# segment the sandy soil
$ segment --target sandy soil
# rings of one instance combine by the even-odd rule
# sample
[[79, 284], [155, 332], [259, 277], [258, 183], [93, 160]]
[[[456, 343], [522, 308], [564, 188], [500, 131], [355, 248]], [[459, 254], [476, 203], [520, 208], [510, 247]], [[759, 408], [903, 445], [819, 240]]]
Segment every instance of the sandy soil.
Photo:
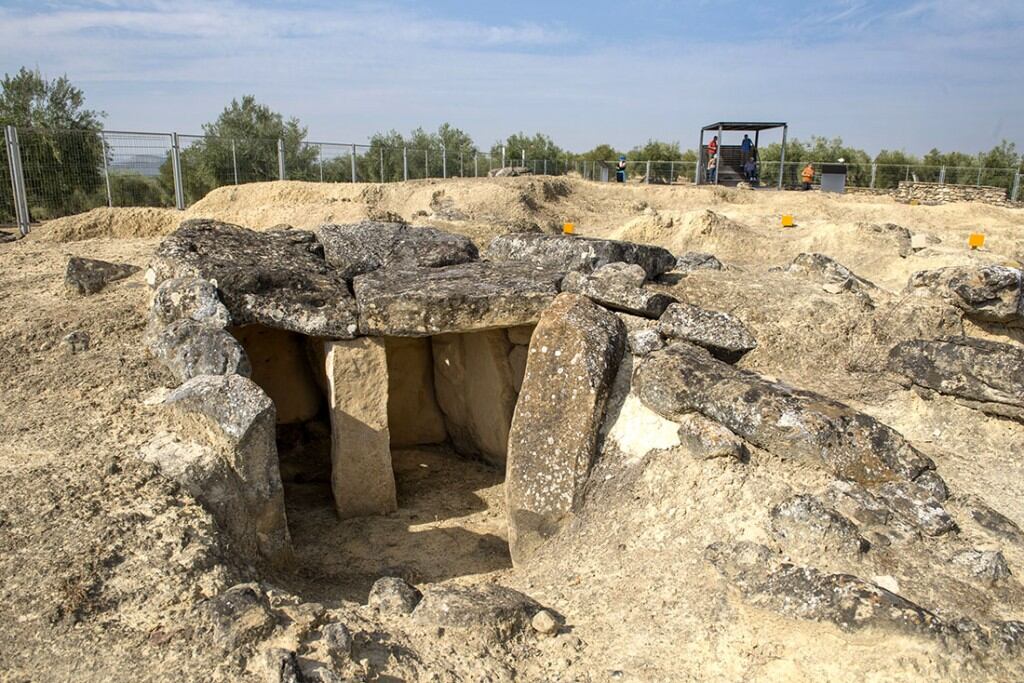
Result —
[[[370, 185], [323, 185], [288, 182], [221, 188], [185, 212], [107, 208], [48, 223], [17, 243], [0, 244], [0, 620], [1, 680], [203, 680], [219, 665], [210, 653], [198, 652], [176, 617], [182, 605], [254, 575], [225, 561], [201, 507], [138, 462], [135, 454], [161, 419], [148, 398], [174, 382], [143, 350], [141, 336], [149, 295], [140, 273], [87, 298], [67, 293], [61, 281], [69, 254], [144, 265], [158, 240], [186, 217], [213, 217], [258, 229], [394, 217], [470, 235], [483, 244], [496, 234], [531, 223], [551, 232], [570, 220], [580, 233], [662, 244], [676, 251], [713, 251], [728, 268], [697, 273], [662, 286], [680, 298], [740, 315], [760, 341], [743, 365], [853, 404], [898, 429], [934, 460], [959, 497], [978, 495], [1024, 526], [1024, 425], [983, 416], [946, 399], [923, 400], [881, 372], [884, 355], [898, 339], [943, 331], [944, 311], [900, 294], [910, 272], [954, 263], [1015, 262], [1024, 254], [1024, 210], [980, 205], [908, 206], [887, 198], [676, 187], [602, 185], [571, 179], [513, 178]], [[729, 521], [740, 538], [763, 523], [751, 502], [766, 492], [815, 483], [813, 473], [782, 463], [782, 479], [654, 457], [640, 469], [611, 458], [598, 471], [609, 483], [594, 504], [616, 507], [602, 518], [585, 519], [531, 569], [511, 570], [505, 545], [501, 474], [444, 451], [396, 451], [400, 512], [368, 523], [337, 522], [323, 481], [286, 483], [288, 514], [301, 569], [273, 580], [309, 599], [331, 604], [364, 600], [370, 581], [387, 570], [421, 584], [454, 577], [467, 582], [500, 580], [572, 617], [571, 657], [548, 645], [520, 667], [520, 680], [845, 680], [858, 656], [866, 680], [939, 679], [932, 652], [906, 639], [870, 633], [853, 635], [760, 614], [756, 620], [711, 589], [713, 578], [700, 563], [700, 544], [711, 540], [712, 522], [701, 518], [706, 499], [735, 510]], [[871, 304], [773, 269], [804, 250], [826, 253], [882, 287]], [[894, 243], [860, 223], [894, 223], [941, 241], [904, 258]], [[61, 339], [74, 330], [89, 334], [89, 350], [74, 354]], [[969, 331], [1019, 344], [1020, 332], [995, 328]], [[965, 244], [972, 230], [986, 233], [986, 249], [970, 252]], [[1004, 547], [1010, 567], [1024, 566], [1024, 554]], [[796, 216], [796, 228], [778, 228], [783, 212]], [[1007, 616], [1024, 616], [1022, 605], [1006, 605]], [[710, 638], [722, 651], [704, 651]]]

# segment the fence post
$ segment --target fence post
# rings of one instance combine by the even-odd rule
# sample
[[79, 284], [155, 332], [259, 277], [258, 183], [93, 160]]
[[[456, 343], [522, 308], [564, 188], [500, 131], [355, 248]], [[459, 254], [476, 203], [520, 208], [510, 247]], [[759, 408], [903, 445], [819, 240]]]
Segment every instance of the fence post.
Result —
[[284, 144], [283, 139], [279, 138], [277, 142], [278, 160], [279, 180], [286, 180], [285, 155]]
[[351, 174], [352, 183], [357, 183], [356, 157], [356, 146], [352, 143], [350, 152]]
[[1017, 201], [1019, 195], [1021, 175], [1020, 171], [1017, 171], [1015, 175], [1010, 197], [1011, 201]]
[[446, 148], [444, 144], [441, 145], [442, 155], [442, 176], [445, 180], [447, 177], [447, 163]]
[[871, 189], [875, 189], [877, 170], [877, 163], [872, 163], [871, 167], [870, 186]]
[[12, 186], [13, 198], [17, 223], [22, 237], [30, 232], [30, 220], [19, 144], [17, 134], [17, 129], [12, 125], [6, 125], [5, 130], [5, 136]]
[[464, 168], [464, 157], [462, 151], [460, 151], [459, 156], [459, 168], [460, 168], [459, 172], [460, 178], [465, 177]]
[[100, 131], [99, 135], [102, 149], [103, 167], [108, 207], [112, 207], [112, 197], [109, 170], [107, 158], [107, 145], [104, 132]]
[[645, 183], [648, 184], [650, 183], [651, 167], [651, 161], [647, 159], [645, 172], [646, 174]]
[[982, 169], [983, 168], [979, 166], [977, 177], [977, 181], [976, 186], [980, 187], [981, 183]]
[[525, 152], [525, 148], [521, 150], [521, 166], [525, 168], [526, 166]]
[[671, 161], [670, 162], [670, 168], [669, 185], [675, 184], [674, 183], [674, 160], [673, 160]]
[[318, 144], [318, 158], [319, 172], [320, 182], [323, 183], [324, 181], [323, 163], [322, 150], [322, 145]]
[[238, 170], [236, 148], [236, 144], [234, 139], [231, 140], [232, 156], [233, 169], [234, 179], [234, 184], [238, 186]]
[[547, 175], [548, 174], [547, 167], [547, 159], [543, 159], [543, 175]]
[[403, 146], [403, 180], [406, 181], [408, 180], [408, 167], [407, 148]]
[[506, 146], [502, 144], [501, 151], [502, 168], [505, 168], [506, 162]]
[[383, 147], [381, 147], [379, 151], [380, 167], [380, 183], [386, 182], [385, 177], [384, 162]]
[[939, 183], [940, 185], [944, 185], [945, 183], [946, 169], [945, 165], [942, 165], [940, 169]]
[[474, 154], [474, 177], [479, 177], [478, 170], [479, 170], [478, 159], [479, 161], [479, 156], [478, 154]]
[[171, 133], [172, 168], [175, 193], [175, 205], [178, 210], [184, 210], [185, 206], [180, 151], [180, 145], [178, 133]]
[[910, 167], [908, 164], [906, 167], [905, 177], [905, 181], [909, 183], [910, 173]]
[[429, 178], [429, 151], [425, 149], [424, 151], [425, 165], [425, 173], [424, 178]]

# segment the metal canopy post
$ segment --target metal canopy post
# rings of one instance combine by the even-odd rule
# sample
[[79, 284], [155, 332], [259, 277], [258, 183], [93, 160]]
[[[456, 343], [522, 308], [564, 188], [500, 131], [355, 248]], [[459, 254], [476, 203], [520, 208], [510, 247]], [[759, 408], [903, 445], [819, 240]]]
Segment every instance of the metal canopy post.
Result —
[[12, 125], [6, 125], [5, 130], [5, 135], [11, 179], [16, 218], [21, 235], [26, 236], [30, 230], [30, 220], [20, 150], [16, 128]]
[[716, 156], [715, 179], [715, 185], [719, 185], [719, 180], [721, 173], [721, 155], [723, 143], [723, 127], [719, 124], [718, 131], [718, 143], [716, 147]]
[[703, 160], [704, 150], [703, 140], [704, 136], [704, 130], [702, 127], [700, 134], [700, 140], [697, 152], [698, 152], [698, 157], [695, 178], [695, 185], [699, 185], [703, 184], [702, 170], [704, 166]]
[[785, 157], [786, 145], [788, 129], [788, 125], [783, 125], [783, 131], [782, 142], [780, 154], [780, 166], [778, 180], [778, 189], [781, 190], [783, 186], [783, 180]]

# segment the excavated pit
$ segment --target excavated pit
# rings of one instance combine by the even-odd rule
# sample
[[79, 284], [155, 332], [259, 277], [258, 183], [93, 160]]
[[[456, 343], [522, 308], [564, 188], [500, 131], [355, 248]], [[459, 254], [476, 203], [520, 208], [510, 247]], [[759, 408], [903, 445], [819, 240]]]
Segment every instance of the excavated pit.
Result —
[[289, 528], [296, 556], [295, 588], [318, 599], [364, 599], [373, 581], [383, 575], [397, 575], [417, 584], [511, 568], [505, 513], [504, 478], [509, 429], [525, 368], [526, 353], [532, 326], [415, 338], [394, 337], [364, 338], [348, 341], [325, 340], [257, 325], [231, 329], [250, 357], [254, 380], [272, 398], [277, 410], [277, 444]]

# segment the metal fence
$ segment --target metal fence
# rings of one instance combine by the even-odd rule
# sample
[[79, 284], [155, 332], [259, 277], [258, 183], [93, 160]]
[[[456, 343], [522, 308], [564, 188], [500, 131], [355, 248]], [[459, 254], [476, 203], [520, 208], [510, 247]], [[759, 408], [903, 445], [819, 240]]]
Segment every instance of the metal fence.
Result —
[[[220, 186], [284, 179], [320, 182], [389, 182], [427, 178], [482, 177], [505, 166], [524, 166], [535, 175], [561, 175], [572, 173], [593, 181], [614, 181], [618, 160], [594, 161], [571, 157], [544, 159], [510, 158], [503, 147], [498, 155], [469, 150], [450, 151], [440, 147], [431, 149], [256, 138], [233, 139], [211, 136], [151, 132], [46, 130], [5, 127], [5, 144], [0, 150], [0, 224], [16, 224], [26, 234], [31, 223], [102, 207], [148, 206], [185, 208]], [[847, 186], [893, 189], [903, 180], [1003, 187], [1014, 201], [1020, 194], [1020, 169], [870, 164], [848, 164]], [[627, 181], [663, 184], [692, 184], [698, 171], [697, 162], [678, 160], [627, 160]], [[783, 165], [783, 187], [798, 186], [804, 162], [788, 162]], [[761, 162], [760, 177], [775, 180], [780, 172], [778, 162]]]

